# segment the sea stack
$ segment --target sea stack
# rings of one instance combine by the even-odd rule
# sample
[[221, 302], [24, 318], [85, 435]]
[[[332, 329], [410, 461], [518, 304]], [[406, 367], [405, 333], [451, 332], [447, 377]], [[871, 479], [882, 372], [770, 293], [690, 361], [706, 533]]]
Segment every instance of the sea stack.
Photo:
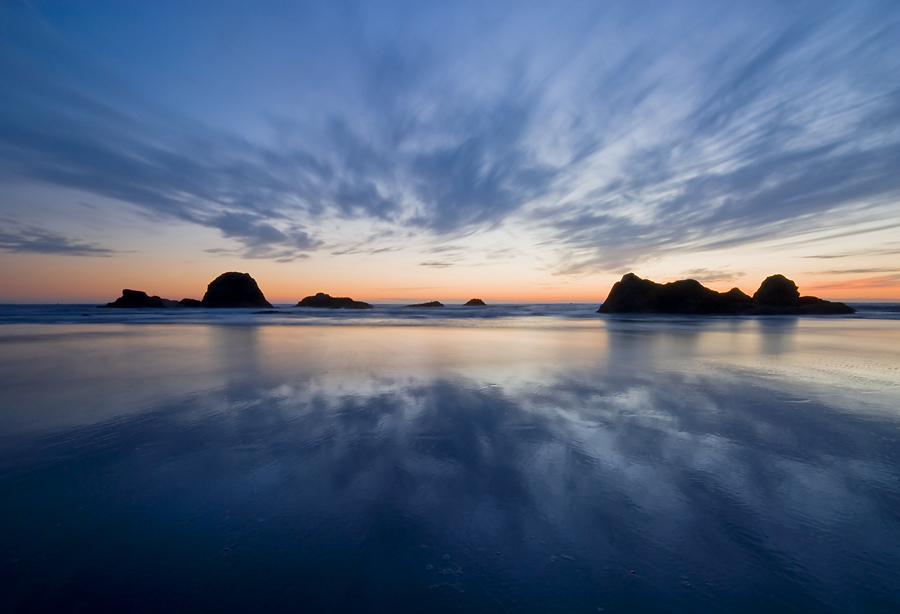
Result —
[[466, 306], [486, 306], [485, 302], [482, 299], [478, 298], [472, 298], [463, 305]]
[[840, 302], [832, 302], [810, 296], [801, 296], [795, 283], [782, 275], [773, 275], [763, 281], [756, 293], [751, 298], [736, 287], [723, 294], [707, 288], [695, 280], [690, 279], [661, 284], [628, 273], [618, 282], [614, 284], [607, 299], [599, 308], [598, 313], [643, 313], [697, 315], [834, 315], [855, 313], [854, 309]]
[[325, 293], [320, 292], [313, 296], [308, 296], [302, 299], [296, 306], [297, 307], [323, 308], [334, 309], [373, 309], [372, 305], [368, 303], [360, 301], [356, 301], [348, 297], [333, 297]]
[[201, 302], [202, 307], [209, 308], [272, 308], [271, 304], [266, 300], [256, 281], [248, 273], [234, 272], [226, 272], [219, 276], [209, 284], [206, 292]]

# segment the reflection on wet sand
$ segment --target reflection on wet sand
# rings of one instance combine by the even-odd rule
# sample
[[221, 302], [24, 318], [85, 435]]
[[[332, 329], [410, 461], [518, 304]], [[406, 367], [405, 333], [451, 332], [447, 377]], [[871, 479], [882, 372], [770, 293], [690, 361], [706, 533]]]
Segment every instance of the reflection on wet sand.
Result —
[[[764, 329], [618, 322], [602, 330], [553, 330], [351, 329], [251, 327], [158, 330], [149, 335], [47, 341], [45, 353], [80, 347], [85, 358], [62, 386], [82, 423], [30, 428], [5, 435], [0, 460], [0, 495], [16, 504], [4, 506], [0, 577], [7, 578], [0, 609], [45, 609], [72, 602], [137, 611], [159, 611], [176, 594], [176, 609], [243, 611], [249, 609], [448, 611], [888, 611], [900, 607], [900, 489], [897, 445], [900, 421], [882, 401], [897, 389], [888, 354], [866, 380], [874, 395], [848, 410], [842, 405], [856, 372], [837, 369], [849, 381], [821, 381], [831, 346], [864, 357], [881, 335], [823, 339], [795, 324]], [[91, 412], [90, 401], [110, 381], [123, 387], [112, 394], [137, 392], [135, 404], [112, 419]], [[22, 402], [45, 395], [57, 393], [18, 391]]]

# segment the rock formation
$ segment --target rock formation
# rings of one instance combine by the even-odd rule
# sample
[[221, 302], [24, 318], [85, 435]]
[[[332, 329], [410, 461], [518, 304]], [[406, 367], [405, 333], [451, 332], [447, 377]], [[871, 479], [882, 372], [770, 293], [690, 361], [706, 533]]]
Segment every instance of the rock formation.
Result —
[[187, 308], [208, 307], [212, 308], [229, 307], [265, 307], [272, 308], [271, 304], [267, 301], [255, 281], [250, 275], [245, 273], [229, 272], [221, 275], [208, 285], [207, 291], [202, 301], [190, 298], [184, 298], [179, 301], [149, 295], [142, 291], [124, 289], [121, 297], [112, 303], [108, 303], [105, 307], [124, 308]]
[[466, 306], [486, 306], [485, 302], [479, 298], [472, 298], [463, 305]]
[[110, 303], [107, 303], [106, 307], [117, 308], [163, 308], [177, 306], [176, 302], [156, 296], [149, 296], [146, 292], [128, 289], [123, 289], [121, 297]]
[[418, 304], [408, 305], [405, 307], [441, 307], [445, 306], [439, 301], [432, 301], [430, 302], [422, 303]]
[[332, 297], [325, 293], [320, 292], [313, 296], [308, 296], [301, 300], [296, 306], [297, 307], [325, 308], [336, 309], [372, 309], [373, 305], [360, 301], [356, 301], [347, 297]]
[[271, 304], [266, 300], [256, 281], [248, 273], [232, 272], [226, 272], [219, 276], [209, 284], [201, 303], [203, 307], [212, 308], [272, 308]]
[[736, 287], [723, 294], [712, 290], [691, 279], [662, 284], [641, 278], [630, 272], [613, 285], [607, 299], [599, 309], [597, 313], [646, 313], [698, 315], [823, 315], [856, 313], [854, 309], [842, 303], [826, 301], [812, 296], [801, 296], [795, 283], [782, 275], [774, 275], [767, 278], [751, 298]]

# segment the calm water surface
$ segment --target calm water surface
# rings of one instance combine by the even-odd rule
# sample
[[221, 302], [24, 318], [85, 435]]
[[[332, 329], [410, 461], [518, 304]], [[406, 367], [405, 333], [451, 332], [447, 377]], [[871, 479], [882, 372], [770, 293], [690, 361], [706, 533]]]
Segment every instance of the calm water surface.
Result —
[[491, 324], [433, 320], [421, 325], [222, 323], [9, 323], [0, 325], [0, 611], [247, 612], [899, 612], [900, 596], [900, 321], [872, 319], [628, 319], [518, 315]]

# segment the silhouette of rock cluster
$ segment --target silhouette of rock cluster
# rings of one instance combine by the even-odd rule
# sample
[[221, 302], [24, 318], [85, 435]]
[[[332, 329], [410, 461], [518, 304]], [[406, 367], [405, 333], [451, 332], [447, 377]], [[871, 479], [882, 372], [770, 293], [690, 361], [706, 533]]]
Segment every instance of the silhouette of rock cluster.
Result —
[[301, 300], [296, 306], [297, 307], [325, 308], [334, 309], [373, 309], [372, 305], [368, 303], [360, 301], [356, 301], [347, 297], [333, 297], [325, 293], [320, 292], [313, 296], [308, 296]]
[[177, 301], [149, 295], [143, 291], [124, 289], [121, 297], [115, 301], [107, 304], [106, 307], [121, 308], [195, 308], [199, 307], [214, 308], [273, 308], [265, 298], [254, 279], [248, 273], [228, 272], [219, 276], [209, 284], [202, 301], [188, 298]]
[[186, 298], [179, 301], [164, 299], [158, 296], [149, 296], [146, 292], [128, 289], [123, 289], [122, 296], [115, 301], [107, 304], [106, 307], [119, 308], [173, 308], [196, 307], [200, 306], [200, 301], [193, 299]]
[[440, 302], [436, 301], [427, 302], [418, 304], [408, 305], [405, 307], [441, 307], [445, 306]]
[[801, 296], [795, 283], [779, 274], [766, 278], [751, 298], [736, 287], [724, 293], [707, 288], [695, 280], [690, 279], [661, 284], [628, 273], [618, 282], [614, 284], [606, 301], [600, 307], [597, 313], [642, 313], [704, 315], [831, 315], [856, 313], [854, 309], [840, 302], [832, 302], [811, 296]]
[[485, 302], [482, 299], [478, 298], [472, 298], [463, 305], [466, 306], [486, 306]]

